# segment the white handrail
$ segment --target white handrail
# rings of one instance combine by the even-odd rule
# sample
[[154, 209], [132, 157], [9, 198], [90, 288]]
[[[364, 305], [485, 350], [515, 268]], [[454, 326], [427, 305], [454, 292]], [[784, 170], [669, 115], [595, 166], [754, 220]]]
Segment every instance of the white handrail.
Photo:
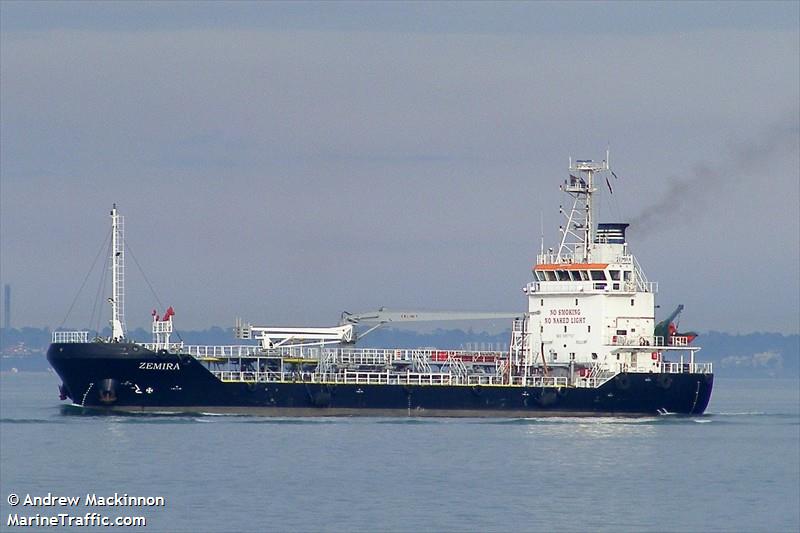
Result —
[[89, 331], [54, 331], [52, 334], [52, 343], [87, 343], [88, 341]]
[[613, 346], [624, 346], [641, 347], [646, 349], [659, 350], [665, 348], [682, 348], [686, 350], [693, 350], [698, 351], [700, 347], [690, 347], [691, 338], [687, 336], [674, 336], [668, 337], [666, 344], [663, 336], [618, 335], [608, 335], [604, 340], [606, 345]]

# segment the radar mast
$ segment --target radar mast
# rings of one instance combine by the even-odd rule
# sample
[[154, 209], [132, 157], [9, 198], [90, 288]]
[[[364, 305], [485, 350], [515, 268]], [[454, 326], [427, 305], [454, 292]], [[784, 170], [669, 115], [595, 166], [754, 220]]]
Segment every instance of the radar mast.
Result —
[[559, 228], [562, 235], [556, 261], [561, 263], [566, 262], [575, 262], [586, 263], [590, 262], [590, 250], [594, 237], [594, 222], [593, 195], [597, 190], [594, 185], [594, 178], [597, 173], [610, 170], [607, 155], [606, 160], [595, 162], [591, 160], [577, 160], [573, 162], [570, 157], [569, 178], [559, 187], [572, 198], [572, 206], [568, 215], [561, 206], [559, 211], [567, 218], [566, 225]]

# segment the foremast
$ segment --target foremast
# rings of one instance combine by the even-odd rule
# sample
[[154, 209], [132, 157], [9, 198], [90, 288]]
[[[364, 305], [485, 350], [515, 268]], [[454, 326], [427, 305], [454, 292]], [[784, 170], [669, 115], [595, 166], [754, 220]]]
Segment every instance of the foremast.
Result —
[[112, 315], [110, 322], [112, 331], [111, 340], [118, 343], [127, 337], [126, 333], [124, 315], [124, 218], [118, 212], [116, 205], [114, 203], [110, 213], [112, 225], [111, 248], [112, 294], [108, 301], [111, 305]]

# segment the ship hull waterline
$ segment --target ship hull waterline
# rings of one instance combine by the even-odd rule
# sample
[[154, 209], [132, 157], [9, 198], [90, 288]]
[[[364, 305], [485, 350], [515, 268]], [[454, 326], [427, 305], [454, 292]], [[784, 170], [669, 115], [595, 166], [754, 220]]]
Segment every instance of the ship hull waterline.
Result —
[[54, 343], [48, 348], [47, 359], [63, 381], [62, 392], [77, 407], [99, 412], [240, 414], [264, 416], [401, 416], [424, 417], [500, 417], [517, 418], [555, 416], [652, 416], [661, 414], [698, 415], [704, 412], [710, 399], [713, 386], [713, 374], [679, 373], [666, 374], [630, 372], [621, 374], [596, 388], [572, 387], [539, 387], [510, 385], [341, 384], [302, 381], [262, 382], [221, 381], [196, 359], [186, 354], [160, 354], [131, 343]]

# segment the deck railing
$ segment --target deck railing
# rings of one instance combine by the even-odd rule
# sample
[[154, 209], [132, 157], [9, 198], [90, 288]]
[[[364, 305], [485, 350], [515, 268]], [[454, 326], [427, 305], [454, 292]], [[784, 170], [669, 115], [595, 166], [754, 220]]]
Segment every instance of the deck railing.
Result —
[[255, 345], [185, 345], [182, 343], [171, 343], [166, 348], [163, 344], [151, 343], [143, 343], [144, 347], [150, 350], [156, 351], [164, 349], [171, 353], [176, 353], [187, 354], [199, 358], [232, 358], [249, 357], [257, 354], [268, 355], [260, 351], [259, 347]]
[[677, 374], [684, 373], [709, 374], [713, 374], [713, 366], [711, 362], [697, 363], [683, 363], [665, 362], [660, 364], [660, 371], [663, 373]]
[[530, 282], [527, 287], [528, 293], [597, 293], [620, 292], [626, 293], [639, 292], [657, 293], [658, 289], [658, 282], [641, 282], [612, 280], [608, 281], [587, 280], [585, 281], [538, 281]]
[[[651, 348], [655, 350], [663, 348], [683, 348], [690, 349], [690, 344], [691, 340], [688, 336], [672, 336], [667, 338], [666, 343], [664, 336], [615, 335], [605, 337], [605, 344], [612, 346], [625, 346]], [[691, 348], [692, 349], [699, 350], [699, 348]]]
[[89, 331], [52, 331], [52, 343], [87, 343], [88, 341]]
[[568, 387], [568, 378], [564, 376], [511, 376], [511, 384], [513, 385], [533, 387]]
[[[289, 347], [264, 351], [258, 345], [227, 345], [209, 346], [185, 345], [181, 343], [171, 343], [167, 351], [202, 357], [236, 358], [245, 357], [280, 357], [296, 359], [306, 359], [312, 362], [323, 360], [329, 363], [362, 365], [378, 365], [407, 362], [412, 363], [420, 359], [424, 359], [433, 364], [447, 364], [451, 359], [471, 363], [495, 364], [497, 360], [507, 357], [507, 352], [423, 349], [384, 349], [362, 348], [307, 348]], [[162, 347], [154, 343], [144, 343], [143, 346], [152, 350]]]
[[[307, 372], [282, 372], [269, 371], [265, 372], [243, 371], [219, 371], [213, 370], [212, 374], [222, 381], [229, 382], [258, 383], [285, 382], [339, 384], [372, 385], [475, 385], [500, 385], [504, 384], [501, 376], [475, 374], [467, 376], [461, 376], [453, 373], [389, 372], [351, 371], [325, 373]], [[563, 386], [566, 386], [566, 378], [555, 378], [564, 380]]]

